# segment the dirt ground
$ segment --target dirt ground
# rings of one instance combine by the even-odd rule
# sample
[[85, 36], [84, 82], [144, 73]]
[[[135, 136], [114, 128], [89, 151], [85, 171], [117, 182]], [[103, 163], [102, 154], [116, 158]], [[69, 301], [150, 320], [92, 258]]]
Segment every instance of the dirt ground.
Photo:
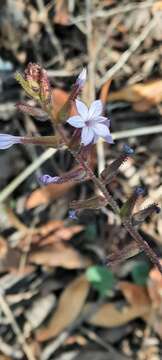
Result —
[[[65, 149], [61, 150], [42, 146], [19, 144], [0, 152], [0, 360], [128, 360], [162, 360], [162, 276], [145, 252], [139, 249], [109, 205], [95, 209], [91, 206], [81, 210], [77, 218], [73, 220], [68, 214], [74, 200], [79, 202], [100, 194], [90, 179], [79, 184], [74, 181], [43, 186], [39, 178], [44, 174], [59, 176], [69, 171], [76, 165], [72, 155]], [[106, 166], [119, 157], [125, 144], [129, 145], [135, 152], [124, 161], [109, 185], [109, 191], [121, 208], [136, 187], [143, 187], [144, 194], [135, 205], [136, 214], [150, 204], [158, 211], [162, 204], [162, 19], [162, 1], [94, 0], [1, 0], [0, 5], [0, 132], [20, 136], [48, 136], [54, 133], [51, 122], [19, 112], [15, 104], [26, 101], [32, 106], [32, 102], [15, 79], [15, 72], [23, 73], [29, 63], [37, 63], [47, 71], [50, 80], [55, 112], [67, 100], [72, 87], [83, 67], [87, 67], [87, 80], [79, 98], [88, 105], [97, 98], [103, 101], [105, 115], [111, 119], [111, 131], [114, 141], [113, 145], [101, 142], [94, 146], [91, 156], [91, 165], [96, 175], [101, 173]], [[162, 261], [162, 215], [156, 211], [144, 221], [137, 219], [138, 230], [140, 234]]]

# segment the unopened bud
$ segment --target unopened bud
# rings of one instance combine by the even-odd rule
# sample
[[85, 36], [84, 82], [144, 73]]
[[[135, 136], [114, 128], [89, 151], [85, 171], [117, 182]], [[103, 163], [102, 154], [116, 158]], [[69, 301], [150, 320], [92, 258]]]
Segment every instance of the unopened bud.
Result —
[[52, 177], [49, 175], [44, 175], [40, 177], [40, 181], [45, 185], [53, 183], [54, 184], [60, 184], [71, 181], [80, 182], [86, 179], [86, 173], [84, 169], [80, 167], [78, 168], [70, 171], [61, 176], [58, 176]]
[[113, 178], [115, 177], [118, 171], [118, 170], [122, 164], [126, 161], [127, 161], [128, 157], [132, 156], [134, 152], [128, 145], [124, 145], [122, 152], [117, 159], [114, 160], [111, 164], [107, 165], [105, 169], [102, 172], [100, 176], [101, 176], [102, 180], [105, 184], [109, 184], [112, 179]]
[[140, 224], [144, 222], [146, 218], [151, 216], [153, 213], [157, 213], [157, 214], [161, 211], [160, 207], [156, 204], [152, 204], [147, 207], [148, 208], [142, 209], [142, 210], [138, 212], [133, 215], [132, 220], [133, 225], [135, 225], [135, 226]]
[[132, 216], [132, 214], [134, 207], [136, 203], [139, 198], [139, 197], [143, 196], [145, 191], [144, 190], [142, 187], [137, 187], [134, 191], [130, 198], [125, 202], [127, 203], [124, 203], [120, 211], [121, 217], [124, 218], [128, 218]]

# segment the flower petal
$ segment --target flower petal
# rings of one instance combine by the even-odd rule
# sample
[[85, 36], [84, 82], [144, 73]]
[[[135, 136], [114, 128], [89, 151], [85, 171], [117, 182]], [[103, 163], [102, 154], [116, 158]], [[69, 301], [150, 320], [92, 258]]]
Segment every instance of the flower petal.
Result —
[[68, 119], [67, 122], [68, 123], [72, 126], [77, 128], [81, 128], [84, 127], [85, 124], [84, 121], [81, 116], [77, 115], [79, 116], [73, 116]]
[[108, 128], [105, 124], [99, 123], [98, 124], [96, 123], [93, 127], [93, 131], [94, 131], [96, 135], [98, 135], [102, 137], [106, 137], [106, 136], [110, 135], [110, 132]]
[[94, 134], [93, 130], [89, 127], [85, 126], [82, 130], [81, 137], [81, 143], [85, 145], [85, 146], [91, 143], [93, 139], [94, 135]]
[[23, 142], [22, 141], [22, 137], [10, 135], [11, 134], [0, 134], [0, 149], [3, 149], [1, 150], [9, 148], [13, 145], [19, 143]]
[[107, 117], [102, 116], [98, 116], [92, 119], [94, 120], [92, 121], [97, 122], [105, 122], [107, 125], [107, 121], [109, 125], [110, 123], [110, 122], [107, 118]]
[[77, 110], [80, 116], [81, 116], [84, 121], [86, 121], [88, 118], [88, 109], [87, 107], [82, 101], [76, 100], [76, 104]]
[[85, 68], [83, 68], [76, 81], [76, 85], [80, 87], [78, 88], [82, 88], [83, 87], [87, 77], [87, 69]]
[[103, 105], [101, 101], [102, 100], [95, 100], [97, 101], [93, 101], [89, 109], [88, 118], [88, 119], [92, 118], [96, 118], [96, 117], [100, 116], [103, 110]]
[[110, 144], [114, 144], [114, 142], [111, 134], [110, 134], [105, 137], [104, 138], [105, 141]]

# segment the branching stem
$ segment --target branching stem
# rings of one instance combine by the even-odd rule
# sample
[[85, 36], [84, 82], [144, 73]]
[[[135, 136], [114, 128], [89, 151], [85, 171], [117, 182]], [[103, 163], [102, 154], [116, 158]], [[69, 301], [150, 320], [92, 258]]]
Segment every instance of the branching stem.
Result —
[[[107, 189], [105, 185], [102, 181], [102, 180], [96, 177], [88, 162], [83, 159], [82, 155], [77, 153], [71, 149], [70, 149], [68, 140], [67, 140], [61, 127], [59, 126], [58, 125], [57, 130], [62, 138], [68, 149], [75, 159], [77, 163], [79, 163], [84, 169], [87, 173], [87, 174], [96, 186], [103, 194], [108, 202], [114, 213], [120, 216], [120, 209], [115, 201]], [[157, 255], [156, 254], [151, 248], [149, 245], [141, 236], [136, 230], [131, 223], [130, 219], [125, 219], [127, 220], [122, 220], [123, 225], [127, 231], [133, 238], [136, 242], [141, 250], [145, 252], [152, 262], [158, 268], [160, 273], [162, 274], [162, 265], [161, 265]]]

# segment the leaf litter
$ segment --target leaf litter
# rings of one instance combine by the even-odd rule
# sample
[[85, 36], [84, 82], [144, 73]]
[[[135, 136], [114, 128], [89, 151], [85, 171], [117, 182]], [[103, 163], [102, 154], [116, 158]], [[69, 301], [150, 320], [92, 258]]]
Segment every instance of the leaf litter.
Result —
[[[126, 265], [119, 264], [113, 267], [113, 273], [116, 280], [111, 290], [107, 292], [110, 276], [106, 277], [108, 283], [98, 280], [95, 288], [92, 278], [89, 283], [85, 275], [86, 269], [90, 270], [108, 256], [117, 254], [117, 250], [124, 249], [123, 257], [131, 253], [136, 254], [128, 236], [120, 229], [108, 206], [105, 214], [102, 208], [100, 217], [98, 210], [82, 214], [78, 224], [72, 222], [67, 218], [68, 206], [77, 196], [78, 202], [92, 197], [92, 185], [88, 182], [80, 187], [73, 183], [40, 187], [37, 178], [33, 175], [12, 194], [7, 205], [15, 216], [9, 215], [4, 219], [1, 210], [0, 267], [0, 286], [15, 318], [25, 336], [34, 358], [41, 358], [44, 344], [47, 340], [56, 347], [56, 342], [62, 332], [67, 331], [67, 339], [57, 347], [60, 360], [64, 350], [67, 358], [69, 346], [74, 348], [76, 343], [68, 345], [71, 334], [69, 329], [73, 328], [74, 336], [81, 332], [81, 325], [77, 325], [77, 319], [82, 325], [82, 317], [87, 330], [90, 326], [97, 335], [101, 327], [110, 331], [125, 328], [131, 320], [132, 327], [131, 336], [134, 342], [126, 335], [114, 345], [118, 352], [130, 353], [138, 359], [159, 359], [161, 349], [157, 339], [162, 337], [161, 320], [161, 280], [156, 269], [146, 271], [143, 277], [142, 268], [136, 266], [145, 260], [147, 270], [151, 268], [141, 253], [136, 256], [134, 270], [126, 270]], [[96, 88], [100, 91], [99, 95], [111, 116], [113, 131], [150, 126], [161, 123], [161, 1], [131, 2], [121, 3], [114, 1], [95, 1], [92, 14], [94, 27], [96, 77]], [[58, 1], [54, 5], [41, 0], [34, 4], [30, 1], [22, 5], [21, 1], [8, 1], [2, 5], [1, 15], [2, 30], [0, 35], [3, 65], [10, 56], [13, 69], [24, 68], [31, 54], [35, 54], [39, 61], [45, 64], [54, 87], [53, 98], [56, 114], [60, 109], [62, 102], [67, 100], [69, 88], [75, 74], [79, 73], [81, 64], [89, 64], [86, 49], [86, 2]], [[111, 187], [116, 190], [118, 199], [122, 202], [136, 184], [142, 182], [149, 194], [150, 201], [162, 203], [161, 174], [161, 158], [158, 153], [161, 149], [162, 138], [160, 134], [130, 139], [130, 144], [136, 151], [136, 165], [133, 159], [121, 168], [118, 180], [113, 180]], [[9, 129], [23, 135], [22, 114], [18, 120], [13, 104], [23, 96], [12, 80], [13, 74], [2, 69], [2, 90], [0, 90], [0, 105], [1, 125], [3, 132]], [[23, 351], [16, 338], [11, 319], [1, 312], [0, 359], [23, 359]], [[154, 15], [158, 17], [158, 24], [112, 79], [105, 82], [103, 86], [99, 85], [110, 68], [120, 60], [121, 55], [128, 49]], [[1, 189], [35, 158], [39, 157], [42, 149], [27, 152], [23, 151], [13, 153], [21, 167], [9, 167], [0, 180]], [[161, 215], [141, 227], [147, 240], [153, 243], [156, 248], [161, 248]], [[74, 359], [86, 357], [100, 359], [109, 357], [109, 350], [99, 351], [101, 344], [96, 345], [96, 352], [90, 350], [85, 346], [94, 346], [93, 340], [86, 337], [86, 342], [78, 345], [78, 351]], [[56, 174], [71, 169], [72, 159], [59, 153], [56, 160], [51, 158], [47, 164], [47, 170], [53, 168]], [[49, 128], [48, 121], [44, 123], [32, 118], [31, 120], [37, 133], [47, 135]], [[104, 295], [103, 302], [88, 319], [84, 317], [97, 303], [101, 288]], [[108, 163], [113, 161], [116, 156], [116, 150], [109, 151], [105, 149], [105, 159]], [[155, 344], [153, 350], [151, 346], [152, 337], [147, 332], [148, 327], [153, 331]], [[147, 353], [142, 344], [143, 335], [149, 343]], [[13, 162], [5, 157], [0, 167]], [[117, 152], [123, 145], [122, 138], [117, 145]], [[82, 96], [87, 100], [88, 88]], [[96, 153], [94, 153], [94, 168], [96, 165]], [[136, 336], [136, 326], [141, 337]], [[50, 355], [55, 358], [55, 349]], [[67, 199], [60, 203], [60, 197]], [[61, 347], [66, 344], [67, 351]], [[134, 266], [128, 261], [128, 267]], [[44, 172], [44, 164], [40, 170]], [[49, 19], [49, 26], [45, 25]]]

